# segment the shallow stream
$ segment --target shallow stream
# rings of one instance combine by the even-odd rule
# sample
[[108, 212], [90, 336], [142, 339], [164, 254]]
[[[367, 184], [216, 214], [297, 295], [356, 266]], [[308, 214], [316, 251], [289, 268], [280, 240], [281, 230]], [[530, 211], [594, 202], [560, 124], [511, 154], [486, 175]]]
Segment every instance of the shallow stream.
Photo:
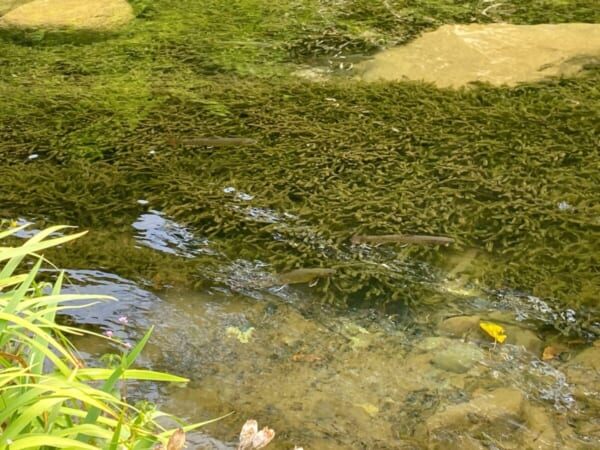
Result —
[[[578, 61], [576, 78], [555, 76], [498, 87], [480, 81], [455, 90], [417, 81], [367, 83], [356, 79], [351, 62], [367, 59], [380, 47], [403, 43], [447, 23], [550, 23], [600, 20], [594, 1], [580, 0], [567, 9], [564, 2], [505, 2], [297, 1], [294, 5], [258, 0], [157, 2], [133, 1], [135, 20], [120, 33], [0, 32], [0, 220], [34, 223], [32, 229], [60, 223], [90, 230], [84, 238], [45, 255], [68, 274], [68, 292], [110, 294], [119, 300], [68, 311], [61, 319], [113, 336], [114, 341], [86, 338], [75, 341], [88, 365], [100, 364], [101, 354], [119, 352], [155, 327], [139, 365], [189, 377], [188, 386], [128, 385], [131, 400], [148, 400], [192, 423], [234, 413], [189, 435], [188, 449], [235, 449], [241, 425], [250, 418], [277, 431], [272, 449], [556, 449], [600, 448], [600, 197], [598, 193], [600, 133], [600, 71], [595, 54]], [[380, 235], [434, 235], [438, 243], [375, 242]], [[502, 327], [506, 341], [484, 331]]]

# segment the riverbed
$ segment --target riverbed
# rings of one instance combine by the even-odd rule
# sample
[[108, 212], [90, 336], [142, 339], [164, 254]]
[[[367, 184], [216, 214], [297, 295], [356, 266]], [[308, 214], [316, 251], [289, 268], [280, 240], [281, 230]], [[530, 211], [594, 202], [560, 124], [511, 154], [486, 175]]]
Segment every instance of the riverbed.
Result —
[[[234, 413], [189, 435], [188, 448], [232, 449], [247, 418], [276, 430], [271, 449], [510, 448], [597, 448], [600, 443], [600, 362], [598, 158], [600, 112], [599, 73], [594, 54], [580, 61], [577, 72], [502, 85], [480, 80], [461, 86], [439, 86], [430, 80], [363, 81], [356, 66], [388, 47], [405, 44], [446, 24], [599, 22], [597, 8], [583, 0], [568, 10], [558, 1], [548, 6], [482, 2], [452, 7], [436, 0], [429, 9], [392, 2], [300, 1], [292, 7], [255, 0], [236, 2], [132, 2], [135, 19], [120, 32], [10, 31], [0, 35], [0, 165], [0, 218], [39, 229], [58, 222], [90, 231], [84, 238], [45, 255], [66, 272], [69, 292], [110, 294], [119, 300], [65, 313], [60, 320], [114, 336], [115, 340], [76, 339], [86, 364], [95, 365], [103, 354], [123, 351], [122, 342], [135, 343], [150, 326], [155, 331], [138, 364], [190, 378], [187, 386], [137, 385], [128, 388], [132, 401], [147, 400], [193, 423]], [[416, 240], [376, 238], [380, 236], [427, 236]]]

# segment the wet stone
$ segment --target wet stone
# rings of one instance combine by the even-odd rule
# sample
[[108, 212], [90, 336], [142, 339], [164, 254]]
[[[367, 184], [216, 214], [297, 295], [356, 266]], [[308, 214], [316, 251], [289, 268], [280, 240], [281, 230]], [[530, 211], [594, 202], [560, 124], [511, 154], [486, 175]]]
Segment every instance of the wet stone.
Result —
[[574, 385], [574, 393], [577, 399], [586, 404], [597, 408], [600, 407], [600, 347], [591, 347], [584, 350], [566, 364], [564, 369], [568, 382]]
[[11, 10], [0, 19], [0, 27], [29, 28], [62, 28], [104, 30], [114, 29], [130, 22], [134, 17], [131, 5], [125, 0], [34, 0]]
[[419, 433], [425, 433], [435, 440], [446, 438], [451, 442], [466, 434], [475, 435], [482, 432], [494, 437], [500, 438], [507, 435], [512, 437], [515, 430], [520, 428], [521, 418], [525, 400], [523, 395], [519, 390], [511, 388], [500, 388], [480, 395], [480, 396], [468, 402], [450, 406], [438, 412], [426, 420], [424, 427], [419, 429]]
[[524, 347], [528, 351], [538, 357], [541, 357], [544, 345], [543, 341], [532, 331], [530, 330], [512, 326], [507, 326], [506, 329], [507, 338], [505, 343]]
[[476, 332], [479, 330], [480, 316], [457, 316], [455, 317], [451, 317], [444, 320], [438, 325], [438, 332], [443, 335], [452, 337], [461, 338]]
[[439, 352], [434, 355], [431, 361], [436, 368], [455, 373], [464, 373], [468, 371], [479, 361], [481, 361], [484, 357], [484, 352], [474, 345], [470, 344], [457, 343], [444, 350]]
[[29, 2], [33, 0], [0, 0], [0, 16], [1, 16], [14, 9], [21, 5]]
[[588, 64], [596, 64], [600, 54], [600, 24], [568, 23], [562, 24], [519, 25], [496, 23], [492, 24], [445, 25], [432, 32], [426, 33], [414, 41], [404, 46], [389, 49], [380, 53], [372, 60], [355, 66], [364, 81], [391, 80], [421, 80], [432, 82], [441, 87], [457, 87], [473, 82], [488, 82], [495, 85], [514, 85], [520, 82], [539, 81], [549, 77], [575, 75]]
[[[525, 403], [523, 410], [526, 426], [523, 439], [523, 447], [538, 450], [555, 449], [559, 441], [555, 427], [550, 417], [542, 407]], [[565, 448], [563, 445], [561, 448]]]

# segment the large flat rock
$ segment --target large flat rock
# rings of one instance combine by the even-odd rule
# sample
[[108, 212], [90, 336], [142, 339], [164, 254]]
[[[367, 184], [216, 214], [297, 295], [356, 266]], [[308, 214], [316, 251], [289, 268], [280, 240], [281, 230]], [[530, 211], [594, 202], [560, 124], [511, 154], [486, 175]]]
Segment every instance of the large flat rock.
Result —
[[441, 87], [458, 87], [474, 81], [488, 82], [497, 85], [514, 85], [520, 82], [539, 81], [547, 77], [564, 75], [571, 76], [579, 72], [585, 64], [600, 61], [600, 24], [568, 23], [563, 24], [521, 25], [499, 24], [445, 25], [432, 32], [427, 33], [407, 45], [386, 50], [376, 55], [374, 59], [356, 65], [360, 78], [366, 81], [389, 80], [421, 80], [432, 82]]
[[34, 0], [0, 0], [0, 16], [1, 16], [25, 3], [27, 3]]
[[78, 29], [105, 30], [117, 28], [126, 24], [134, 18], [132, 6], [125, 0], [33, 0], [11, 10], [0, 18], [0, 27], [61, 29], [63, 28]]

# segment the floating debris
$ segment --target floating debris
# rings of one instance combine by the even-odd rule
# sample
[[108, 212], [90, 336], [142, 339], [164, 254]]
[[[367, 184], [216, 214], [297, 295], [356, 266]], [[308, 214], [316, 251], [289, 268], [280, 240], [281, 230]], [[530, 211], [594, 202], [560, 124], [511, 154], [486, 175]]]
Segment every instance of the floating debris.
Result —
[[456, 241], [452, 238], [441, 236], [417, 235], [394, 234], [390, 235], [356, 235], [351, 238], [351, 244], [363, 244], [400, 243], [412, 244], [435, 245], [449, 245]]
[[295, 362], [306, 362], [310, 363], [319, 362], [323, 360], [323, 356], [316, 354], [312, 353], [308, 353], [308, 354], [300, 352], [301, 353], [297, 353], [292, 356], [292, 361]]
[[[185, 433], [183, 429], [179, 428], [173, 433], [168, 441], [167, 445], [166, 450], [180, 450], [185, 447], [186, 439]], [[164, 445], [160, 444], [154, 447], [154, 450], [165, 450]]]
[[237, 338], [239, 342], [244, 344], [249, 342], [253, 332], [255, 329], [253, 326], [243, 331], [237, 327], [230, 326], [226, 329], [226, 333]]
[[562, 201], [558, 203], [558, 209], [561, 211], [567, 211], [573, 209], [573, 206], [569, 203], [566, 201]]
[[170, 137], [167, 141], [170, 146], [175, 147], [180, 145], [193, 146], [219, 147], [230, 146], [244, 146], [255, 145], [258, 141], [252, 138], [230, 137], [217, 137], [195, 138], [180, 138]]
[[376, 406], [372, 404], [368, 403], [363, 403], [361, 404], [355, 404], [355, 405], [363, 410], [370, 416], [374, 416], [378, 414], [380, 409]]
[[274, 430], [264, 426], [263, 430], [258, 431], [258, 422], [252, 419], [245, 422], [240, 433], [240, 441], [237, 450], [250, 450], [263, 448], [269, 444], [275, 435]]
[[294, 284], [309, 283], [314, 281], [319, 278], [328, 277], [336, 273], [336, 269], [326, 268], [300, 268], [276, 275], [276, 281], [282, 284]]

